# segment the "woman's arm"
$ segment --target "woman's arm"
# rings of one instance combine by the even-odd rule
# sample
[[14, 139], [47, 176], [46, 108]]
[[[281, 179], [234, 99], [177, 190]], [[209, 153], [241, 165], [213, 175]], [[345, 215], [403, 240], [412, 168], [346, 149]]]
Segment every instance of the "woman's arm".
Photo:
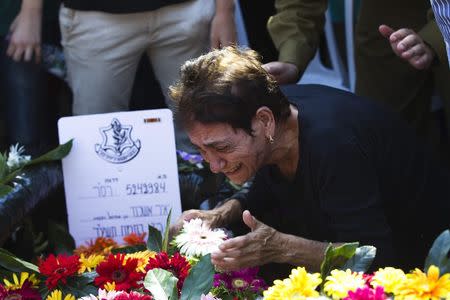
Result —
[[242, 216], [244, 223], [252, 230], [248, 234], [227, 240], [219, 246], [219, 251], [212, 254], [212, 263], [221, 270], [236, 270], [242, 268], [263, 265], [269, 263], [285, 263], [297, 266], [304, 266], [311, 271], [318, 271], [324, 256], [324, 252], [329, 243], [320, 242], [306, 239], [292, 235], [282, 233], [259, 221], [251, 215], [249, 211], [244, 211]]

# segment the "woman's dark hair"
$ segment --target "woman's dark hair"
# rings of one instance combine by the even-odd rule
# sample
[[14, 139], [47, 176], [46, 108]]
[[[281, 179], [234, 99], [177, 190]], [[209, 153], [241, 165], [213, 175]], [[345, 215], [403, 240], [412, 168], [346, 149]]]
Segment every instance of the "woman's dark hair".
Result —
[[265, 106], [269, 108], [274, 115], [276, 121], [283, 122], [290, 116], [289, 102], [283, 94], [275, 81], [262, 66], [259, 55], [254, 50], [242, 49], [234, 46], [230, 46], [222, 49], [214, 50], [195, 59], [187, 61], [181, 68], [179, 81], [169, 88], [169, 95], [175, 102], [175, 118], [184, 126], [188, 128], [195, 121], [202, 123], [226, 123], [237, 129], [242, 129], [252, 136], [251, 122], [258, 108]]

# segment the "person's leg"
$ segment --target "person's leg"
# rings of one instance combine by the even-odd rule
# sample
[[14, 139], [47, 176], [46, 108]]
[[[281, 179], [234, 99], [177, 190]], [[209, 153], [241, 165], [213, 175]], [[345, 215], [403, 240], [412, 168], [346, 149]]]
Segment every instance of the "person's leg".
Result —
[[[208, 51], [210, 43], [209, 37], [210, 29], [210, 24], [214, 14], [215, 8], [214, 0], [193, 0], [187, 2], [162, 8], [153, 12], [153, 16], [149, 22], [154, 34], [154, 38], [150, 47], [147, 52], [149, 56], [156, 76], [166, 97], [166, 103], [169, 108], [173, 108], [173, 104], [167, 97], [168, 87], [175, 82], [178, 78], [180, 67], [183, 63], [189, 59], [194, 58]], [[180, 128], [176, 128], [176, 134], [177, 148], [190, 152], [196, 151], [192, 146], [187, 136]]]
[[138, 62], [149, 41], [143, 13], [127, 14], [111, 14], [99, 12], [77, 11], [62, 6], [60, 12], [60, 21], [62, 40], [68, 71], [68, 80], [73, 92], [73, 114], [78, 115], [128, 110], [128, 104]]
[[38, 155], [48, 150], [49, 142], [46, 123], [47, 117], [47, 108], [45, 104], [47, 87], [46, 74], [39, 65], [33, 62], [15, 62], [6, 55], [6, 51], [8, 43], [1, 36], [0, 45], [0, 98], [3, 104], [4, 118], [6, 127], [7, 144], [13, 144], [18, 143], [24, 146], [27, 154]]

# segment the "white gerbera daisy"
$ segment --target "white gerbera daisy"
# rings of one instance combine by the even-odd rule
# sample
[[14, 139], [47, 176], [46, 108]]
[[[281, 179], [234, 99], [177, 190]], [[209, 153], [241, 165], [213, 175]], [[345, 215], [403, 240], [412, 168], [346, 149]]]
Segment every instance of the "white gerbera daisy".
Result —
[[202, 256], [216, 251], [218, 247], [227, 237], [226, 233], [220, 229], [211, 229], [206, 226], [201, 219], [197, 218], [189, 221], [185, 221], [180, 234], [175, 237], [174, 241], [179, 249], [180, 253], [189, 257]]
[[22, 166], [31, 159], [31, 156], [23, 155], [22, 155], [26, 149], [22, 146], [19, 147], [19, 143], [15, 145], [11, 145], [10, 148], [7, 161], [7, 165], [10, 169], [14, 169]]

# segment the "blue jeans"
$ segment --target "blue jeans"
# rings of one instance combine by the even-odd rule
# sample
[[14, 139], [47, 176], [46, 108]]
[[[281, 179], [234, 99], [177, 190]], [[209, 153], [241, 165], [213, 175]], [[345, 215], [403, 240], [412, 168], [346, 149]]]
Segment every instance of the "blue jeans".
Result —
[[47, 76], [44, 70], [39, 65], [34, 62], [16, 62], [6, 55], [6, 51], [8, 44], [4, 37], [0, 37], [0, 98], [1, 110], [3, 113], [2, 117], [6, 126], [6, 145], [18, 143], [25, 146], [27, 154], [36, 155], [48, 150], [49, 143], [50, 118], [49, 118], [46, 92], [47, 92]]

